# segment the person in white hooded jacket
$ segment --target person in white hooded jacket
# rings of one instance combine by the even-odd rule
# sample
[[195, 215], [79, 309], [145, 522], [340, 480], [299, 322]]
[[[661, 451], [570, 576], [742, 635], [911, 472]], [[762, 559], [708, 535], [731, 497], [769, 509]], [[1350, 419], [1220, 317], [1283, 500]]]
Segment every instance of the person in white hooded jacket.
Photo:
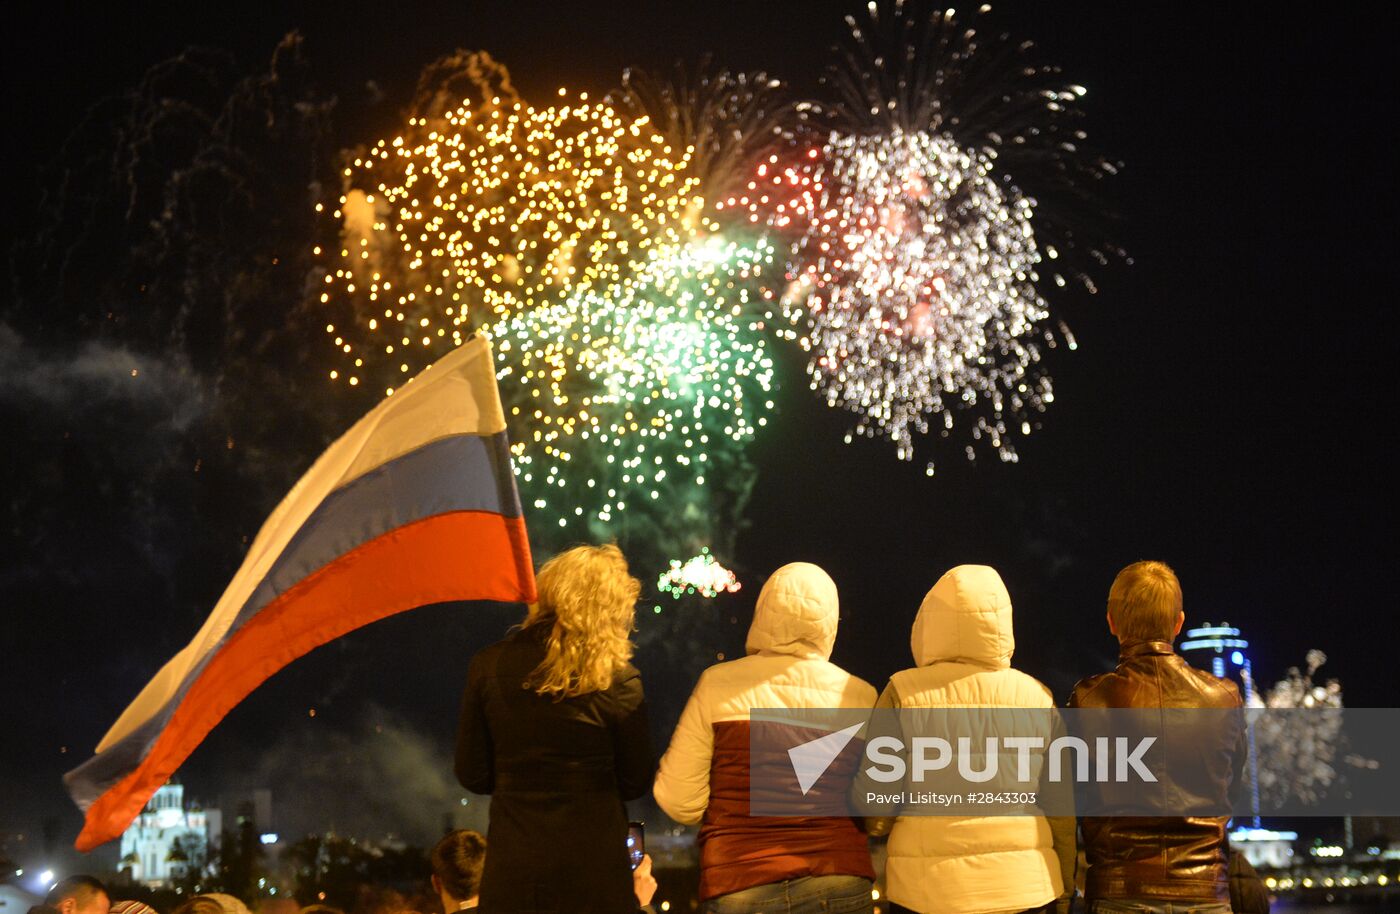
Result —
[[681, 824], [700, 824], [701, 877], [700, 896], [706, 912], [870, 911], [874, 875], [866, 836], [851, 817], [750, 817], [750, 709], [755, 708], [871, 708], [876, 696], [873, 686], [829, 662], [838, 625], [838, 594], [833, 580], [817, 565], [793, 562], [777, 570], [765, 584], [757, 600], [744, 658], [714, 665], [703, 673], [683, 712], [655, 780], [653, 795], [661, 809]]
[[[896, 912], [902, 909], [923, 914], [999, 914], [1042, 909], [1067, 911], [1073, 891], [1076, 855], [1074, 818], [1025, 815], [978, 816], [902, 815], [892, 819], [866, 819], [872, 835], [889, 834], [885, 893]], [[1010, 667], [1014, 644], [1011, 599], [997, 571], [987, 566], [961, 565], [945, 573], [924, 598], [911, 631], [911, 647], [916, 667], [896, 673], [880, 696], [876, 708], [991, 708], [1052, 709], [1056, 706], [1050, 690], [1034, 678]], [[868, 787], [858, 779], [852, 794]]]

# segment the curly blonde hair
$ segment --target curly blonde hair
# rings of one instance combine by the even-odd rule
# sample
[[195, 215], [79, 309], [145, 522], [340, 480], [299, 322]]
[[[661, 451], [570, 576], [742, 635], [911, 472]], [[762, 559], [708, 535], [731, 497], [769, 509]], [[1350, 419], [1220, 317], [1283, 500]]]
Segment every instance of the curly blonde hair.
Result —
[[561, 699], [607, 689], [634, 653], [629, 636], [634, 626], [635, 608], [640, 592], [640, 582], [629, 574], [626, 558], [615, 544], [596, 546], [577, 546], [556, 556], [541, 566], [536, 576], [538, 596], [521, 628], [525, 629], [548, 626], [546, 656], [526, 683], [539, 694]]

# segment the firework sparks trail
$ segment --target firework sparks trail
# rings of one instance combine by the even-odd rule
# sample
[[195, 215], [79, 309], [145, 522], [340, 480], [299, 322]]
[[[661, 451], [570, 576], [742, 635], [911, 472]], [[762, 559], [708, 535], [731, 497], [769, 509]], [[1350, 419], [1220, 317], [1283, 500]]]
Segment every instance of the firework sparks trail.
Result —
[[716, 67], [707, 59], [692, 71], [678, 64], [669, 77], [641, 70], [624, 71], [622, 88], [609, 98], [619, 109], [647, 119], [674, 147], [690, 150], [688, 174], [697, 179], [708, 203], [721, 201], [748, 178], [753, 165], [787, 140], [808, 121], [813, 104], [795, 99], [781, 81], [762, 72], [746, 73]]
[[1059, 84], [1058, 70], [1029, 63], [1030, 46], [962, 25], [951, 10], [928, 13], [919, 2], [869, 3], [867, 16], [847, 18], [852, 33], [842, 62], [827, 77], [836, 100], [823, 110], [825, 131], [809, 130], [795, 138], [789, 154], [769, 154], [745, 185], [722, 203], [790, 239], [789, 288], [783, 302], [788, 335], [808, 350], [810, 384], [830, 405], [855, 414], [854, 434], [892, 439], [900, 459], [914, 460], [916, 442], [931, 431], [949, 438], [960, 424], [969, 428], [965, 454], [974, 460], [978, 446], [990, 446], [1004, 462], [1017, 461], [1016, 437], [1030, 434], [1055, 394], [1043, 362], [1044, 350], [1076, 343], [1065, 324], [1053, 319], [1041, 289], [1044, 280], [1064, 287], [1072, 277], [1094, 292], [1094, 283], [1078, 262], [1107, 263], [1106, 245], [1085, 244], [1084, 215], [1094, 209], [1087, 185], [1117, 170], [1113, 164], [1085, 153], [1079, 123], [1084, 87]]
[[735, 466], [735, 450], [752, 438], [772, 407], [773, 370], [762, 329], [762, 288], [774, 254], [771, 243], [750, 233], [722, 233], [706, 212], [689, 146], [654, 132], [647, 114], [580, 100], [537, 110], [503, 92], [509, 78], [495, 66], [490, 86], [442, 117], [412, 117], [405, 135], [381, 142], [346, 165], [344, 192], [330, 213], [340, 236], [339, 251], [316, 251], [326, 262], [321, 302], [341, 317], [326, 324], [343, 361], [328, 372], [332, 379], [392, 395], [395, 386], [479, 328], [495, 337], [502, 397], [511, 423], [515, 466], [525, 502], [546, 515], [549, 541], [655, 534], [662, 509], [685, 530], [656, 545], [670, 551], [733, 538], [715, 529], [734, 513], [714, 503], [747, 493], [747, 487], [707, 479], [713, 465]]

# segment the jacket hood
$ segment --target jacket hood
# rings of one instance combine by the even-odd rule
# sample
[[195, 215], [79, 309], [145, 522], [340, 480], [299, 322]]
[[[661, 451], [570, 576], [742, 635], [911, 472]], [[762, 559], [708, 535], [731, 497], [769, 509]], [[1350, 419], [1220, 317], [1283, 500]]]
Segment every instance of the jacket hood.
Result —
[[1011, 601], [1003, 581], [993, 568], [979, 565], [960, 565], [945, 573], [927, 594], [922, 602], [911, 632], [911, 649], [917, 666], [926, 666], [939, 661], [961, 661], [996, 669], [1008, 668], [1014, 651]]
[[763, 652], [790, 655], [807, 659], [829, 659], [837, 632], [839, 604], [836, 585], [827, 573], [814, 564], [798, 562], [782, 566], [770, 576], [759, 595], [746, 641], [747, 654]]

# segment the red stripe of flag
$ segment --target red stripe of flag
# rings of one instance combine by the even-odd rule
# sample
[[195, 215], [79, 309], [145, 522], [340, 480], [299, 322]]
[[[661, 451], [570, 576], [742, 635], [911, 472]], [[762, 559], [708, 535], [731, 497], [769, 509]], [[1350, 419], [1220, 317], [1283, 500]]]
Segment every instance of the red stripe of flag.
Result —
[[343, 555], [284, 592], [238, 630], [206, 666], [141, 764], [97, 799], [86, 811], [85, 825], [74, 846], [85, 852], [119, 836], [157, 790], [229, 711], [269, 677], [300, 656], [348, 632], [397, 613], [433, 603], [469, 600], [532, 602], [537, 598], [524, 520], [486, 512], [462, 511], [437, 515], [397, 528]]

